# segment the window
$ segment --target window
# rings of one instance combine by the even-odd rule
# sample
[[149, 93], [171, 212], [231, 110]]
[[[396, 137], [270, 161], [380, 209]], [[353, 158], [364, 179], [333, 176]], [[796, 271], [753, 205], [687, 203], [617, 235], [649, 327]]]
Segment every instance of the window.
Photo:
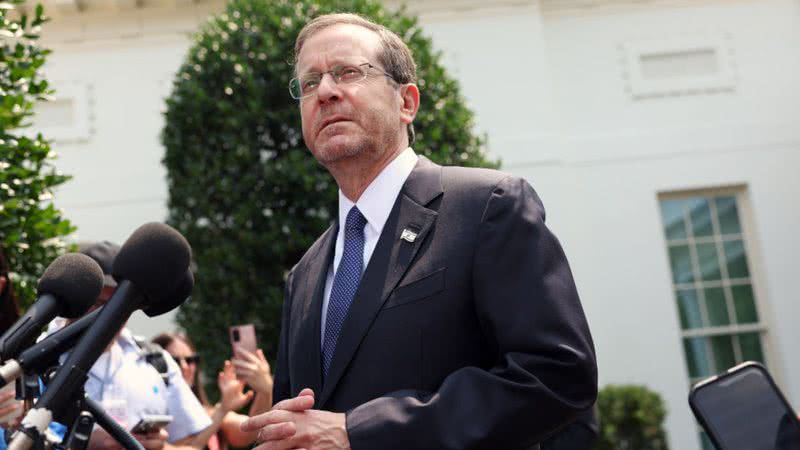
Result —
[[[752, 278], [752, 270], [747, 255], [741, 212], [741, 191], [713, 191], [687, 195], [662, 195], [659, 200], [671, 271], [673, 292], [680, 323], [684, 356], [691, 383], [724, 371], [744, 361], [753, 360], [766, 364], [763, 337], [766, 328], [759, 313]], [[707, 437], [701, 433], [703, 448], [713, 450]]]
[[88, 83], [76, 81], [54, 81], [53, 85], [56, 90], [57, 96], [55, 100], [44, 102], [37, 102], [32, 120], [34, 126], [28, 129], [31, 137], [38, 132], [42, 133], [45, 138], [54, 140], [59, 143], [65, 143], [84, 142], [89, 140], [92, 134], [93, 119], [92, 108], [92, 99], [94, 95], [93, 87]]

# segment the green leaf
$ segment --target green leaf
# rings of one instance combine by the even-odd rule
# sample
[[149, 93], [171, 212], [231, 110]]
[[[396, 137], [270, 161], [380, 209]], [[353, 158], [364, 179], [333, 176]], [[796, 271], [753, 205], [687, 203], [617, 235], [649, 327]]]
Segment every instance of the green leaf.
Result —
[[633, 449], [654, 450], [668, 450], [665, 430], [662, 426], [667, 412], [661, 398], [658, 394], [641, 385], [608, 385], [600, 391], [596, 402], [601, 430], [593, 450], [602, 450]]
[[[40, 72], [49, 51], [38, 46], [32, 40], [18, 42], [0, 47], [0, 60], [4, 69], [0, 74], [0, 166], [0, 245], [13, 270], [12, 282], [16, 294], [24, 307], [35, 299], [36, 281], [52, 260], [66, 250], [61, 238], [73, 232], [75, 228], [56, 208], [49, 193], [57, 191], [57, 187], [69, 180], [69, 176], [55, 175], [49, 143], [40, 135], [33, 139], [19, 133], [22, 128], [29, 127], [26, 121], [33, 113], [34, 102], [47, 92], [48, 85]], [[28, 16], [22, 15], [15, 19], [0, 18], [0, 35], [8, 37], [21, 36], [32, 38], [38, 37], [38, 30], [31, 29], [26, 33]], [[40, 4], [32, 27], [36, 27], [44, 12]], [[9, 10], [8, 5], [20, 4], [19, 0], [2, 3], [1, 11]]]

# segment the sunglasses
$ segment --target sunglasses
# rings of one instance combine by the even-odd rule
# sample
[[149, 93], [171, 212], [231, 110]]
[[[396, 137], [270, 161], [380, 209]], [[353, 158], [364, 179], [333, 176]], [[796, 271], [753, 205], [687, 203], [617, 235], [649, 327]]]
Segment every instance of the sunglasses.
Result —
[[184, 362], [188, 365], [192, 365], [197, 364], [200, 360], [200, 356], [195, 354], [196, 355], [191, 355], [186, 357], [171, 355], [174, 360], [179, 364], [180, 366], [182, 362]]

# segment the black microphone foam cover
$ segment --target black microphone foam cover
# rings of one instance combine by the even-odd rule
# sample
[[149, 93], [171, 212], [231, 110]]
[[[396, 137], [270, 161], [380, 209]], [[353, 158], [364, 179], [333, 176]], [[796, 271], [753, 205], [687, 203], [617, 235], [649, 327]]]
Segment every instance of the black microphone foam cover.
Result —
[[112, 271], [115, 279], [127, 279], [139, 288], [147, 298], [147, 304], [151, 305], [165, 296], [164, 292], [172, 292], [177, 284], [181, 282], [190, 263], [191, 257], [191, 249], [185, 238], [173, 228], [165, 224], [153, 222], [145, 224], [136, 229], [120, 249], [113, 263]]
[[187, 269], [184, 275], [171, 291], [166, 293], [166, 295], [162, 294], [155, 298], [147, 307], [143, 309], [143, 312], [150, 317], [154, 317], [168, 312], [184, 303], [191, 294], [194, 286], [194, 277], [191, 269]]
[[103, 288], [104, 278], [103, 272], [99, 265], [91, 257], [78, 253], [69, 253], [56, 258], [48, 267], [37, 284], [37, 292], [39, 296], [50, 294], [56, 297], [60, 303], [60, 316], [68, 318], [77, 318], [83, 315], [95, 302]]

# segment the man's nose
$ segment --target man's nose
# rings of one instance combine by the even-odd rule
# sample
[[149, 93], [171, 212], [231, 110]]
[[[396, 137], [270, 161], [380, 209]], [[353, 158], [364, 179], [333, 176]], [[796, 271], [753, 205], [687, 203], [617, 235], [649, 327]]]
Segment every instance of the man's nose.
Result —
[[319, 102], [325, 102], [337, 99], [340, 97], [340, 88], [334, 79], [332, 74], [328, 73], [323, 74], [317, 89], [317, 94]]

